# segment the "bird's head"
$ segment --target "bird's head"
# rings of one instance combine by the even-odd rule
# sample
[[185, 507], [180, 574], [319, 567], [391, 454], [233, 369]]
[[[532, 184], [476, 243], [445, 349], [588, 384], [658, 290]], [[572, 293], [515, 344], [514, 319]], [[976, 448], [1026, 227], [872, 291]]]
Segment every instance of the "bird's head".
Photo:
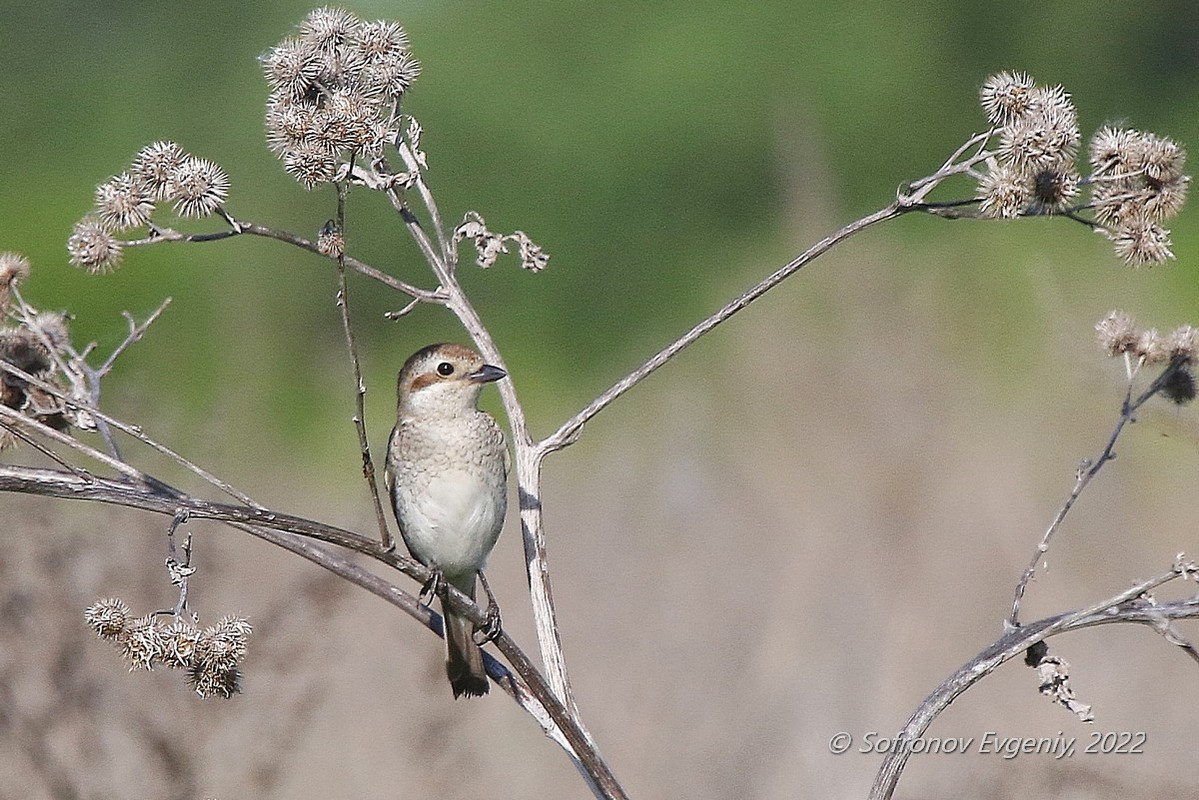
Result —
[[504, 378], [507, 373], [501, 368], [485, 363], [482, 357], [471, 349], [454, 343], [440, 343], [426, 346], [408, 358], [399, 373], [397, 383], [398, 408], [401, 414], [424, 413], [450, 414], [475, 408], [484, 384]]

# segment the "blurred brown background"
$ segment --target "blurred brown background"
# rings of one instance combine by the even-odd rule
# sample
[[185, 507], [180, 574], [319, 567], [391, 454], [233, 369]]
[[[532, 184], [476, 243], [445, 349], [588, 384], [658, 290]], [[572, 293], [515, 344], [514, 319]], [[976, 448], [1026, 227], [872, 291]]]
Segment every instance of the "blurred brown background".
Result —
[[[1116, 264], [1105, 241], [1064, 220], [997, 224], [908, 218], [851, 240], [688, 351], [588, 425], [580, 443], [547, 462], [545, 501], [562, 634], [582, 712], [616, 774], [633, 797], [863, 797], [880, 757], [856, 752], [867, 731], [890, 737], [937, 682], [1000, 635], [1016, 579], [1071, 485], [1079, 458], [1098, 454], [1117, 416], [1123, 370], [1095, 348], [1091, 326], [1115, 306], [1158, 328], [1197, 322], [1193, 211], [1175, 224], [1176, 264], [1135, 274]], [[982, 123], [975, 88], [993, 70], [1019, 67], [1075, 93], [1085, 134], [1116, 117], [1187, 143], [1195, 140], [1195, 10], [1187, 3], [1149, 3], [1097, 17], [1083, 3], [1015, 4], [997, 21], [991, 3], [929, 3], [711, 6], [611, 7], [362, 4], [354, 12], [404, 21], [426, 68], [409, 107], [424, 123], [433, 185], [448, 218], [474, 207], [499, 229], [524, 228], [555, 257], [538, 277], [506, 264], [465, 278], [505, 352], [540, 435], [699, 318], [834, 228], [888, 202], [897, 183], [927, 173]], [[112, 594], [144, 612], [174, 603], [163, 565], [165, 520], [97, 506], [0, 496], [0, 798], [588, 797], [562, 753], [503, 695], [455, 704], [443, 682], [440, 643], [382, 602], [238, 532], [197, 522], [192, 604], [205, 622], [238, 611], [255, 623], [242, 696], [200, 701], [173, 671], [127, 674], [118, 654], [83, 628], [82, 608]], [[123, 336], [122, 309], [143, 315], [169, 294], [176, 303], [110, 379], [105, 405], [273, 507], [364, 531], [374, 528], [355, 456], [351, 390], [326, 263], [259, 241], [133, 252], [114, 276], [86, 277], [66, 266], [62, 243], [93, 189], [149, 140], [168, 136], [229, 170], [235, 214], [308, 233], [331, 215], [330, 197], [299, 190], [261, 145], [262, 84], [254, 60], [309, 10], [282, 1], [250, 11], [220, 3], [173, 13], [135, 2], [99, 17], [76, 5], [10, 10], [0, 151], [12, 171], [0, 190], [1, 246], [33, 256], [30, 302], [77, 313], [76, 338], [110, 347]], [[1097, 722], [1087, 726], [1038, 695], [1033, 671], [1013, 662], [956, 701], [930, 736], [1089, 736], [1094, 731], [1146, 731], [1144, 755], [916, 756], [900, 785], [900, 797], [1199, 797], [1192, 784], [1195, 664], [1150, 630], [1109, 626], [1053, 640]], [[1167, 568], [1178, 551], [1194, 552], [1199, 431], [1194, 409], [1157, 406], [1143, 416], [1067, 521], [1025, 603], [1025, 619], [1085, 605]], [[416, 346], [460, 333], [433, 308], [392, 325], [380, 318], [398, 299], [354, 281], [375, 452], [386, 441], [394, 370]], [[366, 259], [408, 280], [427, 281], [389, 212], [363, 195], [355, 229]], [[510, 631], [533, 652], [520, 538], [513, 516], [489, 568]], [[173, 467], [131, 448], [131, 459], [189, 487]], [[840, 730], [854, 735], [851, 752], [834, 757], [827, 743]]]

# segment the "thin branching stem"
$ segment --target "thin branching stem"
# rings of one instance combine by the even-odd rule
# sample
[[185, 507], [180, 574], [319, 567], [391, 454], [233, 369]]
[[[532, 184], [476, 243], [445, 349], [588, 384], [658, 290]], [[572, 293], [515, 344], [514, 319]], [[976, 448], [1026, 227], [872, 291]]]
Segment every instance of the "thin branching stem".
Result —
[[[97, 422], [104, 422], [166, 456], [223, 492], [252, 507], [262, 507], [246, 494], [164, 445], [146, 435], [139, 426], [128, 424], [101, 411], [93, 405], [80, 402], [71, 398], [54, 385], [43, 381], [0, 358], [0, 372], [8, 372], [57, 398], [68, 408], [84, 411], [96, 418]], [[126, 463], [120, 457], [110, 455], [105, 463], [109, 465]], [[64, 437], [72, 441], [77, 441], [70, 437]]]
[[537, 447], [543, 455], [562, 449], [575, 441], [588, 421], [622, 395], [669, 361], [684, 349], [842, 241], [872, 225], [897, 217], [909, 209], [897, 202], [847, 225], [823, 239], [700, 322], [601, 394], [559, 427], [555, 432], [538, 443]]
[[[995, 154], [985, 149], [985, 144], [994, 133], [994, 129], [983, 133], [976, 134], [965, 142], [945, 161], [940, 169], [933, 174], [910, 183], [908, 189], [913, 192], [934, 187], [950, 176], [968, 172], [977, 164], [983, 162]], [[959, 158], [968, 150], [976, 145], [980, 147], [978, 151], [965, 161], [958, 162]]]
[[76, 476], [86, 480], [91, 479], [91, 474], [69, 462], [52, 449], [43, 444], [18, 426], [24, 424], [28, 421], [36, 422], [4, 406], [5, 411], [0, 413], [3, 417], [0, 421], [0, 426], [26, 444], [32, 447], [50, 460], [68, 470]]
[[[380, 498], [374, 464], [371, 454], [365, 419], [365, 399], [366, 386], [361, 373], [361, 366], [350, 317], [344, 253], [339, 253], [337, 261], [338, 267], [338, 283], [336, 300], [351, 366], [355, 389], [355, 413], [353, 420], [357, 433], [362, 463], [362, 473], [368, 487], [383, 547], [389, 550], [394, 549], [395, 545], [386, 518]], [[348, 187], [344, 182], [337, 184], [337, 228], [343, 238], [346, 234], [345, 215]]]
[[[419, 219], [408, 205], [404, 195], [393, 186], [387, 189], [386, 193], [393, 206], [400, 215], [408, 231], [426, 259], [439, 277], [443, 274], [452, 271], [452, 266], [447, 263], [429, 238]], [[445, 291], [443, 282], [442, 291]]]
[[[0, 465], [0, 491], [93, 501], [124, 506], [176, 517], [184, 509], [190, 519], [218, 520], [291, 551], [364, 588], [408, 613], [434, 632], [441, 634], [440, 619], [414, 596], [312, 540], [338, 545], [371, 557], [421, 581], [429, 579], [428, 569], [398, 553], [387, 551], [372, 538], [283, 513], [205, 501], [185, 495], [142, 474], [135, 484], [96, 478], [88, 480], [66, 472], [13, 465]], [[495, 643], [516, 672], [511, 673], [493, 659], [487, 658], [488, 673], [539, 721], [549, 720], [553, 727], [546, 732], [570, 753], [597, 797], [619, 800], [627, 796], [590, 740], [512, 639], [501, 632]], [[477, 624], [486, 620], [485, 611], [451, 586], [447, 593], [452, 606]], [[536, 707], [525, 706], [530, 696], [536, 700]], [[139, 471], [123, 465], [134, 476]], [[0, 413], [11, 410], [0, 407]]]
[[[23, 427], [33, 431], [53, 441], [83, 454], [110, 468], [130, 480], [139, 481], [153, 480], [150, 476], [120, 460], [87, 445], [75, 438], [5, 406], [0, 403], [0, 424], [14, 432]], [[89, 472], [72, 469], [72, 473], [81, 480], [89, 482], [99, 479]], [[55, 453], [49, 457], [58, 462], [62, 459]]]
[[1005, 627], [1014, 628], [1020, 626], [1019, 618], [1020, 608], [1028, 586], [1035, 576], [1038, 567], [1048, 550], [1052, 539], [1061, 527], [1065, 519], [1085, 489], [1108, 462], [1115, 458], [1115, 445], [1128, 424], [1133, 421], [1138, 410], [1162, 389], [1171, 371], [1180, 365], [1171, 365], [1137, 398], [1132, 397], [1131, 372], [1124, 400], [1121, 405], [1121, 413], [1103, 450], [1097, 458], [1084, 460], [1078, 469], [1073, 487], [1039, 541], [1028, 565], [1023, 572], [1016, 586], [1011, 611], [1005, 622]]
[[[902, 187], [895, 202], [875, 212], [848, 224], [818, 242], [702, 321], [620, 380], [565, 422], [555, 432], [536, 444], [542, 456], [560, 450], [576, 441], [586, 422], [670, 360], [685, 348], [844, 240], [875, 224], [895, 218], [909, 212], [927, 210], [925, 199], [942, 181], [962, 171], [962, 165], [954, 163], [957, 157], [973, 146], [985, 141], [991, 133], [975, 135], [958, 149], [938, 172]], [[970, 164], [987, 156], [984, 152], [970, 158]]]
[[129, 326], [129, 331], [123, 341], [115, 347], [103, 364], [95, 370], [95, 379], [98, 381], [110, 372], [116, 360], [133, 344], [141, 340], [149, 326], [154, 323], [172, 302], [172, 298], [168, 297], [142, 322], [138, 324], [130, 312], [123, 312]]
[[[898, 742], [913, 742], [922, 737], [930, 725], [958, 696], [1006, 662], [1022, 654], [1031, 646], [1059, 633], [1104, 624], [1133, 622], [1152, 626], [1157, 619], [1199, 618], [1199, 598], [1149, 607], [1131, 603], [1157, 587], [1175, 579], [1191, 576], [1190, 567], [1177, 564], [1171, 570], [1136, 585], [1126, 591], [1082, 609], [1053, 616], [1010, 630], [986, 649], [965, 663], [943, 682], [919, 705], [897, 737]], [[878, 771], [870, 795], [870, 800], [890, 800], [913, 749], [901, 745], [889, 750]]]
[[397, 143], [397, 150], [406, 167], [414, 176], [414, 185], [430, 217], [431, 224], [439, 243], [443, 262], [448, 264], [452, 263], [449, 239], [438, 207], [424, 177], [423, 166], [418, 158], [412, 143], [402, 138]]
[[[290, 244], [318, 255], [323, 255], [315, 242], [289, 232], [250, 222], [240, 221], [227, 215], [233, 226], [230, 230], [207, 234], [185, 234], [168, 228], [156, 227], [152, 229], [151, 235], [142, 239], [123, 242], [126, 247], [150, 245], [162, 242], [194, 242], [217, 241], [245, 234], [272, 239]], [[352, 256], [344, 255], [345, 264], [362, 274], [394, 289], [424, 302], [439, 303], [445, 299], [439, 292], [421, 289], [384, 272]]]

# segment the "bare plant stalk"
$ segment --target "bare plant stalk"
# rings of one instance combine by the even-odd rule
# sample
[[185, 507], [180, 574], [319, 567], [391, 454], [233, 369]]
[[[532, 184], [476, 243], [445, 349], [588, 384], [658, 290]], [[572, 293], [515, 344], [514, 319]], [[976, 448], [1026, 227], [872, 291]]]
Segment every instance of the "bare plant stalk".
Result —
[[[128, 479], [139, 482], [150, 478], [139, 470], [112, 456], [90, 447], [71, 436], [61, 432], [0, 403], [0, 425], [19, 434], [22, 427], [30, 429], [58, 443], [82, 453], [111, 468]], [[96, 480], [95, 476], [83, 470], [73, 469], [72, 473], [81, 480], [91, 482]], [[52, 454], [42, 447], [37, 448], [59, 463], [63, 460], [56, 453]], [[0, 367], [5, 364], [0, 360]]]
[[[73, 360], [83, 374], [88, 388], [88, 396], [91, 406], [98, 407], [100, 403], [101, 379], [110, 372], [116, 359], [130, 346], [141, 339], [151, 324], [157, 320], [172, 301], [168, 296], [142, 323], [138, 323], [128, 311], [123, 313], [129, 325], [129, 331], [126, 337], [113, 351], [99, 368], [93, 369], [85, 358], [76, 353]], [[97, 428], [113, 456], [121, 460], [121, 452], [107, 420], [97, 417]]]
[[[303, 557], [392, 603], [434, 632], [441, 633], [438, 617], [414, 596], [311, 540], [325, 541], [369, 556], [422, 581], [429, 577], [428, 570], [415, 561], [385, 549], [372, 538], [283, 513], [204, 501], [181, 493], [124, 464], [122, 471], [137, 479], [137, 483], [123, 483], [100, 478], [83, 478], [66, 472], [0, 464], [0, 491], [93, 501], [135, 508], [176, 518], [184, 509], [190, 518], [218, 520], [270, 542]], [[627, 796], [596, 749], [565, 708], [511, 638], [501, 633], [495, 644], [517, 672], [510, 674], [503, 665], [488, 657], [488, 671], [507, 692], [544, 726], [547, 715], [553, 727], [545, 732], [565, 749], [585, 776], [597, 797], [619, 800]], [[448, 594], [453, 606], [478, 624], [487, 619], [484, 611], [452, 586]], [[0, 406], [0, 415], [11, 410]], [[93, 450], [91, 457], [104, 456]]]
[[[355, 413], [353, 420], [357, 432], [362, 462], [362, 471], [372, 502], [383, 547], [388, 550], [395, 549], [395, 544], [389, 529], [380, 499], [366, 428], [364, 399], [366, 388], [361, 372], [361, 366], [350, 319], [343, 240], [337, 256], [338, 272], [338, 286], [336, 302], [339, 310], [355, 387]], [[345, 182], [337, 183], [337, 229], [340, 236], [345, 237], [345, 210], [348, 188]]]
[[110, 354], [103, 364], [95, 370], [96, 381], [110, 372], [117, 358], [125, 352], [127, 348], [142, 338], [150, 325], [154, 323], [172, 302], [172, 298], [168, 297], [142, 322], [138, 324], [129, 312], [123, 312], [129, 326], [129, 332], [125, 338]]
[[[617, 382], [565, 422], [552, 434], [535, 445], [543, 455], [563, 449], [573, 443], [580, 434], [585, 423], [687, 347], [841, 242], [875, 224], [892, 219], [913, 211], [929, 211], [923, 200], [944, 180], [965, 171], [967, 167], [956, 162], [971, 147], [985, 141], [989, 134], [978, 134], [969, 140], [953, 154], [937, 172], [901, 188], [895, 202], [875, 212], [848, 224], [818, 242], [706, 318]], [[982, 156], [976, 155], [966, 163], [972, 164]]]
[[711, 315], [695, 325], [687, 332], [616, 383], [561, 425], [554, 433], [537, 443], [536, 448], [544, 454], [560, 450], [573, 443], [580, 434], [585, 423], [684, 349], [840, 242], [874, 224], [894, 218], [909, 210], [897, 201], [874, 213], [847, 225], [831, 235], [826, 237]]
[[[92, 477], [87, 471], [73, 465], [57, 453], [20, 428], [19, 425], [23, 424], [28, 419], [5, 406], [0, 413], [0, 428], [7, 430], [24, 443], [32, 447], [40, 453], [81, 479], [88, 480]], [[33, 420], [37, 424], [41, 424]]]
[[[104, 422], [145, 444], [161, 454], [166, 456], [218, 489], [251, 507], [262, 508], [262, 506], [244, 493], [171, 449], [146, 435], [140, 426], [128, 424], [102, 412], [93, 405], [82, 403], [69, 397], [57, 387], [41, 380], [17, 367], [4, 359], [0, 359], [0, 372], [8, 372], [59, 399], [66, 407], [85, 411], [95, 417], [97, 421]], [[125, 461], [117, 456], [112, 456], [108, 466], [125, 465]], [[73, 437], [63, 437], [73, 442]]]
[[1199, 648], [1182, 636], [1172, 624], [1170, 618], [1164, 617], [1148, 623], [1171, 644], [1179, 648], [1193, 660], [1199, 663]]
[[1037, 545], [1032, 557], [1016, 586], [1011, 612], [1004, 625], [1010, 629], [1018, 628], [1020, 607], [1028, 586], [1035, 576], [1037, 568], [1049, 548], [1050, 542], [1083, 492], [1106, 463], [1115, 458], [1114, 449], [1117, 441], [1127, 425], [1133, 420], [1136, 412], [1151, 398], [1160, 392], [1173, 367], [1168, 368], [1137, 398], [1132, 398], [1132, 380], [1135, 373], [1129, 373], [1129, 383], [1121, 409], [1121, 414], [1102, 453], [1093, 461], [1087, 459], [1079, 466], [1074, 486]]
[[[245, 234], [277, 240], [303, 249], [317, 255], [323, 255], [314, 242], [289, 232], [250, 222], [237, 220], [227, 213], [225, 217], [233, 226], [228, 230], [206, 234], [184, 234], [169, 228], [154, 227], [150, 235], [142, 239], [123, 242], [125, 247], [145, 246], [165, 242], [200, 242], [217, 241]], [[398, 291], [425, 302], [442, 302], [444, 298], [438, 292], [421, 289], [392, 276], [356, 258], [346, 255], [344, 259], [346, 264], [362, 274]]]
[[[1178, 602], [1158, 605], [1137, 604], [1132, 602], [1159, 586], [1178, 578], [1194, 578], [1194, 565], [1183, 563], [1181, 557], [1171, 570], [1136, 585], [1126, 591], [1080, 610], [1052, 616], [1008, 631], [997, 641], [960, 667], [925, 699], [911, 716], [897, 738], [899, 742], [913, 742], [921, 737], [932, 723], [958, 696], [1006, 662], [1022, 654], [1031, 646], [1062, 632], [1111, 623], [1139, 623], [1155, 627], [1160, 620], [1199, 618], [1199, 596]], [[890, 800], [913, 749], [901, 745], [888, 750], [877, 774], [869, 796], [870, 800]]]

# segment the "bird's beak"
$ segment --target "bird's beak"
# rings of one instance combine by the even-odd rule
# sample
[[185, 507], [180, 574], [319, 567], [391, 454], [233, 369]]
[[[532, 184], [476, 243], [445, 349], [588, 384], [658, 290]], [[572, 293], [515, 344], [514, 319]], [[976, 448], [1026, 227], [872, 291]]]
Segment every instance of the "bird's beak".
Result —
[[489, 364], [485, 364], [476, 371], [466, 376], [469, 380], [476, 383], [484, 383], [493, 382], [505, 377], [507, 374], [505, 370], [499, 367]]

